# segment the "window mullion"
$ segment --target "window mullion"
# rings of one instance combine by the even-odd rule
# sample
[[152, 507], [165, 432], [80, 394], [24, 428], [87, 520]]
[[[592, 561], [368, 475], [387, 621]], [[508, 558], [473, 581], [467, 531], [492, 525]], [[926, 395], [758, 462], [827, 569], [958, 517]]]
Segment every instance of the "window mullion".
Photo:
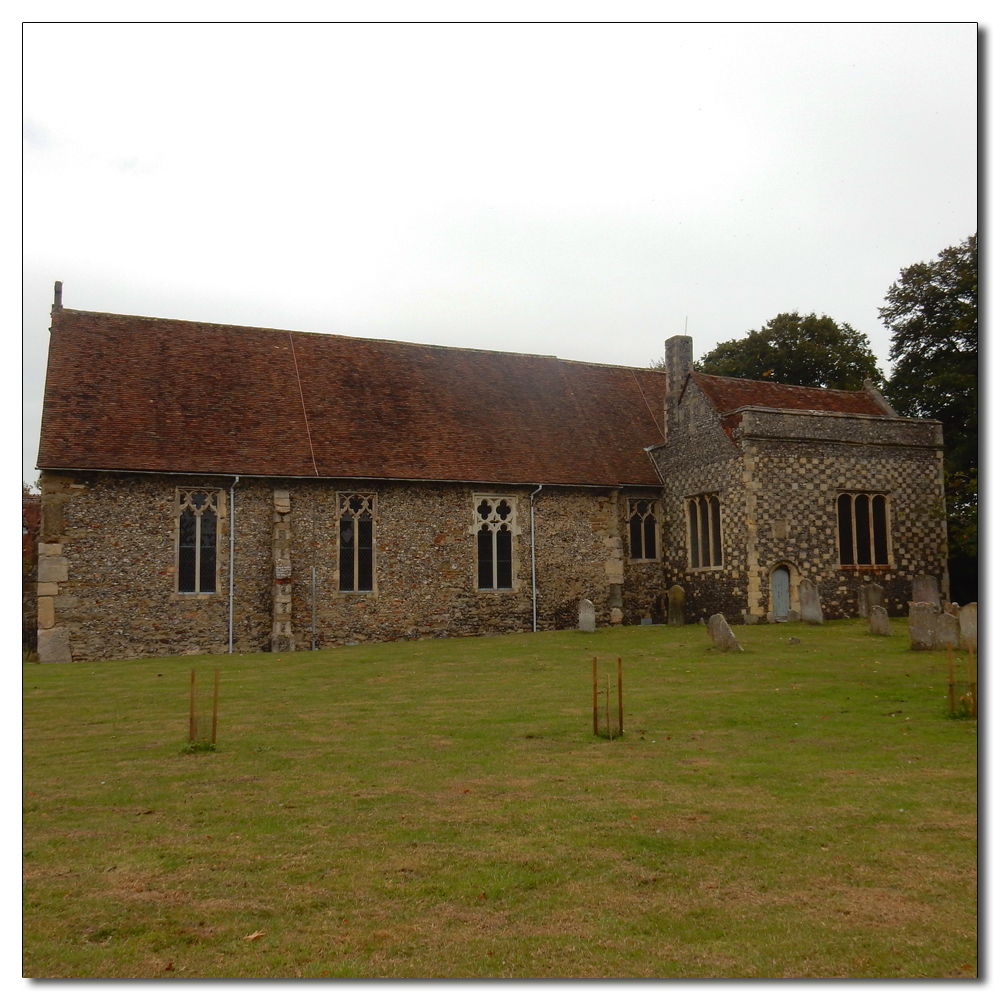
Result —
[[196, 510], [195, 513], [195, 544], [194, 548], [195, 562], [194, 583], [193, 590], [196, 594], [201, 592], [201, 578], [200, 573], [201, 551], [201, 518]]
[[493, 565], [492, 582], [493, 589], [498, 589], [498, 541], [497, 537], [498, 533], [495, 529], [491, 531], [492, 549], [492, 561]]

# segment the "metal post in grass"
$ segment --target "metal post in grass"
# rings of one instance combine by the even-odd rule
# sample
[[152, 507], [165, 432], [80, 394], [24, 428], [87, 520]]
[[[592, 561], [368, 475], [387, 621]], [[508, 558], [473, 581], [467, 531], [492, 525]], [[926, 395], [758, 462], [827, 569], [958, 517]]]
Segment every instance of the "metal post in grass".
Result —
[[622, 683], [622, 664], [620, 656], [617, 661], [618, 665], [618, 710], [619, 732], [619, 737], [623, 736], [623, 706]]
[[597, 657], [593, 657], [593, 732], [595, 736], [598, 735], [598, 712], [597, 689]]
[[214, 682], [213, 705], [211, 740], [211, 745], [214, 747], [216, 743], [217, 723], [218, 696], [219, 688], [219, 668], [215, 668]]
[[194, 743], [195, 739], [195, 670], [192, 668], [190, 678], [190, 706], [189, 729], [189, 743]]
[[956, 712], [954, 688], [954, 661], [952, 644], [947, 644], [948, 656], [949, 686], [949, 702], [951, 715], [954, 716]]

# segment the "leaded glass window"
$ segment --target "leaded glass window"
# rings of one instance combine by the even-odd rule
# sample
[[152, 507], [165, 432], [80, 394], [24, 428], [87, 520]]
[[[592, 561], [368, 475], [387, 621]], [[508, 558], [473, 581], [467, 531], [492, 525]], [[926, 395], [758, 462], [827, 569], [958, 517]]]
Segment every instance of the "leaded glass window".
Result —
[[630, 554], [631, 560], [655, 560], [657, 556], [657, 504], [656, 500], [633, 499], [629, 501], [629, 522]]
[[509, 590], [513, 588], [513, 543], [515, 510], [514, 499], [510, 497], [476, 496], [474, 501], [475, 524], [477, 543], [478, 590]]
[[210, 490], [181, 491], [178, 496], [177, 553], [177, 589], [179, 593], [215, 593], [218, 588], [217, 570], [219, 502], [220, 491]]
[[372, 592], [374, 588], [374, 544], [375, 494], [340, 494], [339, 502], [339, 591], [344, 592]]
[[885, 494], [859, 493], [842, 493], [838, 496], [837, 513], [840, 564], [844, 567], [865, 566], [889, 566], [889, 522], [888, 499]]
[[687, 499], [690, 559], [691, 568], [721, 568], [723, 564], [723, 554], [721, 532], [721, 508], [718, 496], [712, 493]]

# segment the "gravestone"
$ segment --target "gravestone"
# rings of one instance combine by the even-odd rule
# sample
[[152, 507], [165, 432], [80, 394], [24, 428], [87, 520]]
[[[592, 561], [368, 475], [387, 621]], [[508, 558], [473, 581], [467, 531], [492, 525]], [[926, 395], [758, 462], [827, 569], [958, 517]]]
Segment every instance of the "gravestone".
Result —
[[810, 579], [802, 579], [798, 586], [801, 620], [810, 624], [822, 624], [824, 620], [817, 587]]
[[578, 626], [579, 630], [587, 632], [594, 632], [596, 625], [594, 605], [589, 599], [584, 598], [580, 600], [578, 608]]
[[959, 618], [949, 613], [943, 613], [938, 616], [936, 624], [934, 648], [940, 650], [946, 649], [950, 646], [956, 650], [959, 646], [960, 631], [959, 629]]
[[929, 602], [909, 602], [909, 626], [910, 648], [914, 650], [933, 650], [936, 635], [938, 611], [936, 606]]
[[878, 584], [869, 583], [861, 586], [858, 591], [859, 617], [867, 617], [871, 609], [877, 606], [884, 607], [884, 588]]
[[742, 647], [738, 642], [724, 615], [718, 613], [710, 617], [708, 624], [708, 632], [716, 647], [723, 650], [729, 650], [742, 651]]
[[788, 644], [792, 645], [797, 644], [801, 644], [801, 640], [797, 637], [792, 636], [788, 640]]
[[971, 642], [973, 652], [978, 652], [978, 625], [977, 602], [972, 602], [962, 607], [959, 612], [960, 634], [961, 647], [967, 651]]
[[684, 608], [685, 592], [683, 587], [675, 584], [668, 590], [668, 625], [684, 625]]
[[941, 601], [941, 612], [953, 615], [957, 618], [959, 616], [960, 606], [949, 601]]
[[610, 613], [610, 621], [611, 625], [620, 625], [623, 620], [623, 611], [621, 607], [612, 607]]
[[914, 577], [912, 584], [912, 602], [917, 603], [931, 603], [939, 612], [941, 605], [937, 577], [927, 575]]
[[887, 636], [892, 635], [887, 611], [884, 607], [876, 605], [870, 608], [867, 614], [870, 634]]

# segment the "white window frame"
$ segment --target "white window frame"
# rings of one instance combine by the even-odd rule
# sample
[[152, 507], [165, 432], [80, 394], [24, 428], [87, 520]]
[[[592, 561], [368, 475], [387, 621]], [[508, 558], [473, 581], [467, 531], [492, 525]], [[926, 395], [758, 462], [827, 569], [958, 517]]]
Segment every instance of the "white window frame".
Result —
[[[724, 568], [724, 559], [725, 547], [722, 529], [721, 502], [719, 493], [713, 491], [685, 497], [683, 513], [687, 536], [688, 566], [693, 571], [716, 571]], [[692, 526], [692, 503], [695, 507], [696, 515]], [[708, 551], [707, 558], [703, 552], [706, 538]]]
[[[661, 550], [660, 527], [660, 501], [654, 498], [644, 497], [630, 497], [628, 501], [627, 534], [629, 558], [630, 563], [649, 562], [659, 561]], [[643, 519], [640, 528], [640, 536], [641, 548], [644, 554], [640, 556], [633, 556], [632, 551], [632, 518], [638, 514]], [[650, 517], [654, 523], [653, 542], [653, 555], [647, 555], [645, 522]], [[640, 513], [637, 508], [639, 504], [648, 504], [648, 510], [644, 513]]]
[[[339, 593], [350, 594], [375, 594], [377, 587], [377, 578], [376, 541], [378, 517], [377, 493], [368, 491], [337, 492], [336, 546], [337, 550], [337, 589]], [[365, 512], [369, 513], [372, 526], [371, 553], [371, 589], [358, 589], [360, 561], [358, 541], [357, 522], [362, 519], [359, 515]], [[341, 574], [342, 551], [341, 522], [349, 514], [355, 523], [354, 536], [352, 540], [353, 562], [353, 588], [344, 589]], [[361, 510], [354, 511], [350, 505], [356, 499], [362, 502]]]
[[[506, 593], [514, 591], [517, 585], [515, 538], [517, 534], [517, 505], [515, 496], [492, 494], [473, 494], [473, 524], [472, 533], [476, 539], [475, 560], [475, 575], [476, 589], [481, 592]], [[497, 586], [498, 576], [497, 536], [501, 526], [506, 526], [509, 530], [511, 549], [510, 586], [504, 587]], [[488, 587], [481, 586], [479, 554], [479, 538], [481, 530], [486, 525], [492, 536], [492, 586]], [[511, 510], [505, 518], [498, 511], [501, 503], [506, 503]], [[490, 511], [484, 518], [479, 508], [485, 500], [490, 506]]]
[[[195, 597], [219, 594], [221, 585], [221, 539], [225, 518], [224, 503], [225, 491], [221, 489], [196, 487], [185, 489], [178, 488], [175, 493], [175, 553], [174, 594], [183, 597]], [[215, 569], [212, 589], [206, 590], [201, 589], [201, 563], [202, 555], [201, 534], [203, 513], [210, 510], [216, 515], [215, 548]], [[181, 517], [189, 510], [194, 514], [195, 526], [194, 565], [194, 590], [181, 590]], [[208, 501], [200, 507], [195, 506], [193, 496], [204, 493]]]

